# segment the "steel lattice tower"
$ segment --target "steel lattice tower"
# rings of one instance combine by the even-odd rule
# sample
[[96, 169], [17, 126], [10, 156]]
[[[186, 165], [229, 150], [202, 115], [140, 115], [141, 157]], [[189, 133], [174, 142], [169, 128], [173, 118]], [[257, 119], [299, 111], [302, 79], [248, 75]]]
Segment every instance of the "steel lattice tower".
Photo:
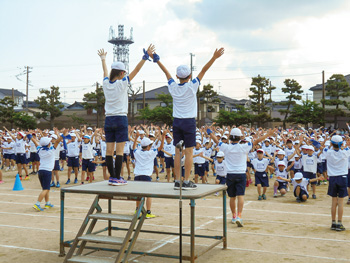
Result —
[[129, 45], [133, 44], [134, 43], [133, 38], [133, 28], [130, 29], [130, 38], [125, 37], [124, 34], [124, 25], [118, 25], [118, 37], [115, 36], [115, 33], [113, 27], [111, 26], [109, 30], [109, 38], [108, 42], [112, 44], [113, 44], [113, 61], [119, 61], [124, 63], [126, 68], [127, 72], [129, 72]]

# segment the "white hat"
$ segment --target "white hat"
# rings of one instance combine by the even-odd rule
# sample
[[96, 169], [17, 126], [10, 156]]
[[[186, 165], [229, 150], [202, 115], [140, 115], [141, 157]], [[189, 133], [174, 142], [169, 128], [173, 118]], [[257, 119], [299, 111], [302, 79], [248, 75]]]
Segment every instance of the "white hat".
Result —
[[295, 180], [299, 180], [303, 178], [303, 174], [301, 172], [297, 172], [297, 174], [296, 172], [293, 179]]
[[73, 133], [68, 134], [72, 137], [76, 137], [76, 135], [77, 134]]
[[221, 134], [219, 133], [215, 133], [215, 136], [220, 136], [221, 138]]
[[324, 140], [321, 136], [321, 138], [319, 138], [319, 142], [324, 142]]
[[197, 143], [201, 144], [201, 141], [200, 140], [196, 140], [196, 144]]
[[93, 130], [92, 127], [88, 127], [87, 130]]
[[227, 136], [225, 135], [220, 138], [222, 139], [226, 139], [227, 141]]
[[278, 164], [278, 166], [286, 166], [284, 161], [279, 161]]
[[24, 138], [25, 136], [26, 135], [22, 132], [18, 132], [18, 134]]
[[224, 152], [220, 151], [219, 151], [216, 156], [219, 157], [224, 157], [225, 156]]
[[50, 141], [51, 143], [51, 138], [47, 137], [42, 137], [40, 140], [40, 146], [45, 146], [49, 145]]
[[177, 77], [181, 78], [183, 79], [188, 77], [191, 73], [191, 72], [190, 68], [186, 65], [181, 65], [177, 67], [176, 73]]
[[295, 143], [293, 144], [299, 144], [300, 143], [299, 140], [297, 140], [293, 142]]
[[286, 155], [284, 150], [279, 150], [277, 153], [277, 155]]
[[89, 139], [90, 141], [91, 137], [88, 135], [84, 135], [83, 139], [84, 138], [85, 139]]
[[257, 149], [257, 153], [263, 153], [264, 155], [264, 150], [262, 149]]
[[235, 136], [242, 136], [242, 134], [241, 130], [237, 128], [233, 128], [230, 133], [230, 135]]
[[50, 136], [51, 135], [56, 133], [52, 130], [50, 131], [49, 132]]
[[225, 135], [229, 134], [229, 131], [225, 131], [224, 133]]
[[340, 143], [338, 142], [343, 142], [343, 138], [339, 135], [334, 135], [333, 137], [332, 135], [331, 141], [333, 142]]
[[141, 146], [143, 147], [148, 146], [153, 143], [149, 138], [146, 137], [142, 139], [141, 142]]
[[140, 135], [145, 134], [144, 130], [140, 130], [139, 133]]
[[124, 63], [120, 62], [113, 62], [111, 66], [112, 70], [113, 69], [119, 70], [126, 71], [126, 69]]
[[53, 134], [52, 133], [51, 138], [56, 139], [58, 138], [56, 134]]
[[168, 137], [172, 139], [172, 137], [170, 133], [168, 133], [167, 132], [166, 137]]
[[196, 136], [196, 140], [201, 140], [201, 136]]
[[249, 137], [245, 137], [245, 141], [250, 142], [251, 142], [251, 138]]
[[154, 133], [150, 133], [149, 136], [150, 137], [155, 137], [155, 134]]
[[310, 146], [304, 147], [308, 150], [310, 150], [315, 151], [313, 146], [312, 145], [308, 145]]

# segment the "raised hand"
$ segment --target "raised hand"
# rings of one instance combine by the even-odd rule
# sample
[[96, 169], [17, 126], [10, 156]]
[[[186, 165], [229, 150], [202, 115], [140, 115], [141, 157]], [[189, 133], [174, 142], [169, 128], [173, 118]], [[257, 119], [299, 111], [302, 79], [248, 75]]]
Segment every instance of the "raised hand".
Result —
[[107, 52], [104, 51], [104, 49], [100, 49], [99, 51], [98, 49], [98, 55], [100, 56], [101, 60], [106, 58]]
[[219, 48], [221, 49], [216, 49], [213, 55], [214, 58], [216, 59], [220, 57], [224, 54], [224, 48]]

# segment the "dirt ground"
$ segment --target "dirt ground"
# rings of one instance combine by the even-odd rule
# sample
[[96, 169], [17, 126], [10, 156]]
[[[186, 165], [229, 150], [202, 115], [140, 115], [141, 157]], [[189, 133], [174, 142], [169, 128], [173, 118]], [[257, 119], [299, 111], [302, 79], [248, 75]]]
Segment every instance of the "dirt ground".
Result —
[[[228, 222], [228, 248], [222, 251], [222, 243], [201, 257], [195, 262], [331, 262], [350, 261], [350, 253], [348, 248], [350, 244], [350, 205], [345, 205], [343, 223], [349, 230], [341, 232], [330, 231], [331, 220], [330, 213], [331, 198], [326, 195], [328, 185], [317, 186], [317, 199], [300, 204], [296, 203], [291, 191], [284, 197], [272, 198], [273, 187], [268, 188], [267, 201], [258, 201], [256, 187], [252, 185], [246, 189], [245, 205], [243, 216], [244, 228], [240, 228]], [[50, 195], [51, 201], [56, 207], [42, 212], [36, 212], [32, 207], [36, 200], [41, 188], [37, 176], [31, 176], [30, 181], [22, 181], [23, 191], [12, 191], [16, 172], [11, 171], [7, 172], [2, 171], [5, 183], [0, 185], [0, 262], [37, 262], [54, 263], [63, 262], [64, 258], [58, 257], [59, 247], [60, 193], [59, 189], [53, 188]], [[222, 196], [209, 196], [196, 201], [196, 234], [222, 235]], [[169, 231], [178, 232], [179, 205], [178, 200], [153, 199], [152, 212], [158, 216], [145, 221], [143, 229]], [[92, 195], [66, 194], [65, 213], [65, 240], [70, 240], [74, 238], [94, 198]], [[141, 233], [134, 250], [178, 255], [178, 237], [166, 235], [158, 235]], [[132, 254], [127, 262], [178, 262], [176, 260], [136, 255]], [[130, 214], [134, 213], [135, 206], [132, 202], [122, 201], [113, 201], [114, 207], [118, 209], [118, 213]], [[184, 201], [184, 213], [183, 228], [184, 233], [189, 231], [190, 222], [188, 201]], [[212, 241], [196, 238], [196, 251], [205, 250]], [[184, 254], [189, 254], [189, 238], [184, 238]], [[98, 167], [95, 176], [97, 181], [102, 180], [102, 168]], [[114, 256], [109, 252], [97, 252], [92, 255], [107, 257]], [[66, 171], [60, 172], [62, 184], [67, 180]], [[95, 229], [106, 227], [106, 222], [101, 221]], [[212, 174], [209, 179], [210, 184], [215, 182]], [[232, 219], [228, 207], [228, 220]], [[102, 204], [104, 209], [107, 203], [103, 199]], [[125, 223], [120, 223], [120, 227], [127, 227]], [[160, 180], [165, 182], [163, 173]]]

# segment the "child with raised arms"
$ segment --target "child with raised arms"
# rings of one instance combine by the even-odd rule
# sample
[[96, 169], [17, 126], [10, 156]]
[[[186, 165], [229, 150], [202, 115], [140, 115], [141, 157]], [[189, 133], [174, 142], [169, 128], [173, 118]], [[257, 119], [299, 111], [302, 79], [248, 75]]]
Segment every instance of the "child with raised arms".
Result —
[[[263, 149], [259, 149], [255, 152], [257, 153], [257, 158], [250, 160], [251, 163], [255, 172], [255, 186], [257, 186], [258, 196], [258, 200], [266, 200], [266, 195], [267, 187], [269, 187], [269, 178], [266, 171], [271, 159], [272, 158], [264, 158], [264, 153], [265, 153]], [[261, 193], [261, 188], [263, 188], [263, 190]]]

